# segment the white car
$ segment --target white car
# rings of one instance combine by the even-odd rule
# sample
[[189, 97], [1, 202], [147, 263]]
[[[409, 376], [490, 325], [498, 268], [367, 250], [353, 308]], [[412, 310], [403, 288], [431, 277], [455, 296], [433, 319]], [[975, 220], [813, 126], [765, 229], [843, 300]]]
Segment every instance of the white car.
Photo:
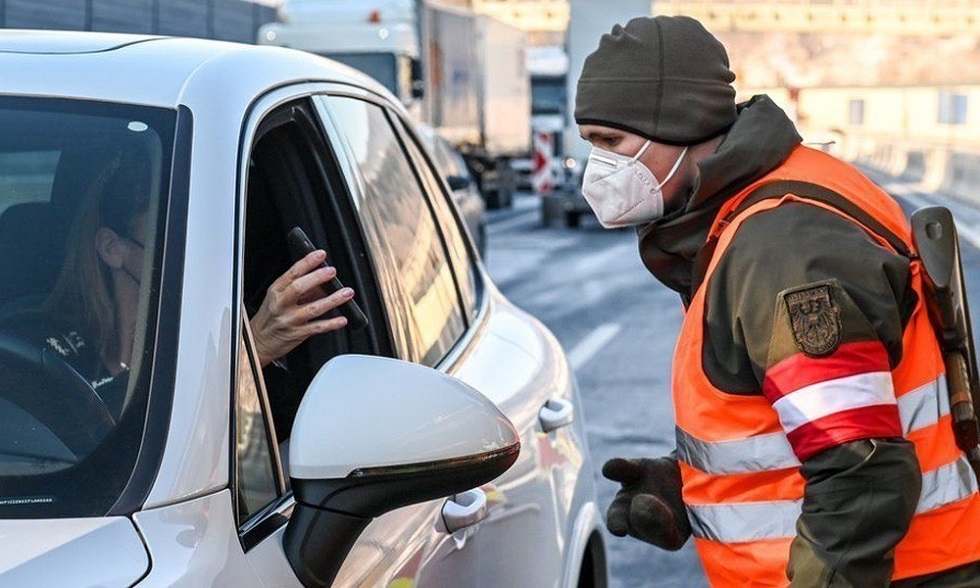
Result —
[[487, 237], [487, 229], [486, 206], [475, 180], [470, 173], [460, 152], [445, 139], [440, 136], [429, 126], [420, 125], [415, 128], [427, 151], [431, 154], [435, 167], [445, 179], [451, 191], [453, 199], [481, 257], [486, 257]]
[[[199, 40], [101, 34], [5, 31], [0, 33], [0, 431], [0, 586], [471, 586], [542, 587], [605, 586], [606, 570], [600, 519], [573, 373], [558, 342], [542, 325], [509, 303], [489, 281], [448, 193], [398, 101], [366, 76], [327, 60], [297, 51]], [[291, 264], [285, 233], [302, 226], [352, 288], [371, 324], [312, 337], [285, 357], [261, 368], [248, 323], [271, 281]]]

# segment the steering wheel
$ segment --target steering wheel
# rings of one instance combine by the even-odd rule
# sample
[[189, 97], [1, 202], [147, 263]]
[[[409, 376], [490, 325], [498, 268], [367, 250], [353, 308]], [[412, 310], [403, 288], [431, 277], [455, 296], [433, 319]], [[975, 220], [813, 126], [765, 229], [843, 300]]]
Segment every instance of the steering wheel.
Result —
[[47, 427], [79, 458], [89, 454], [114, 427], [116, 423], [112, 414], [90, 383], [52, 348], [25, 335], [9, 330], [0, 330], [0, 396], [20, 407]]

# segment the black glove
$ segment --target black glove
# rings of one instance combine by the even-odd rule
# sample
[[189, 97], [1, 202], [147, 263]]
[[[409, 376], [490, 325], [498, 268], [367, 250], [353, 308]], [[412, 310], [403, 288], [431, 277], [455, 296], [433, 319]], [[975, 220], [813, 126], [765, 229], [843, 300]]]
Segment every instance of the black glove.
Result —
[[670, 456], [654, 459], [629, 459], [615, 458], [606, 462], [602, 469], [603, 476], [622, 485], [608, 509], [606, 525], [612, 534], [621, 537], [628, 535], [667, 550], [675, 551], [681, 548], [691, 534], [690, 526], [682, 499], [680, 470], [676, 460]]

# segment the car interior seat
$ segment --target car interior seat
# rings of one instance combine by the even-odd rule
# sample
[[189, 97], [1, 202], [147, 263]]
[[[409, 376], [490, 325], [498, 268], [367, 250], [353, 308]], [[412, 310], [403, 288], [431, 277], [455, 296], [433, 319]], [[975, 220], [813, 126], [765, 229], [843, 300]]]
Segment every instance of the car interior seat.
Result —
[[47, 202], [28, 202], [11, 205], [0, 214], [0, 262], [0, 309], [9, 310], [11, 303], [18, 302], [17, 307], [40, 301], [52, 290], [61, 268], [68, 230], [68, 219], [66, 214]]

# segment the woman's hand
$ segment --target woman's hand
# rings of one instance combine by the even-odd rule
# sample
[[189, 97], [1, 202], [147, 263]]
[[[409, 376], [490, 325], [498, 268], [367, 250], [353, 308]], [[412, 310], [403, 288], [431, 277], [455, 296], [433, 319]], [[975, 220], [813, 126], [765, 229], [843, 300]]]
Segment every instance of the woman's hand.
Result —
[[321, 316], [353, 298], [354, 292], [349, 288], [344, 288], [325, 298], [320, 286], [336, 276], [336, 269], [330, 266], [320, 267], [326, 256], [322, 249], [308, 254], [291, 267], [270, 286], [260, 308], [250, 320], [256, 351], [263, 367], [289, 352], [312, 335], [337, 330], [347, 325], [347, 318], [339, 317], [321, 320]]

